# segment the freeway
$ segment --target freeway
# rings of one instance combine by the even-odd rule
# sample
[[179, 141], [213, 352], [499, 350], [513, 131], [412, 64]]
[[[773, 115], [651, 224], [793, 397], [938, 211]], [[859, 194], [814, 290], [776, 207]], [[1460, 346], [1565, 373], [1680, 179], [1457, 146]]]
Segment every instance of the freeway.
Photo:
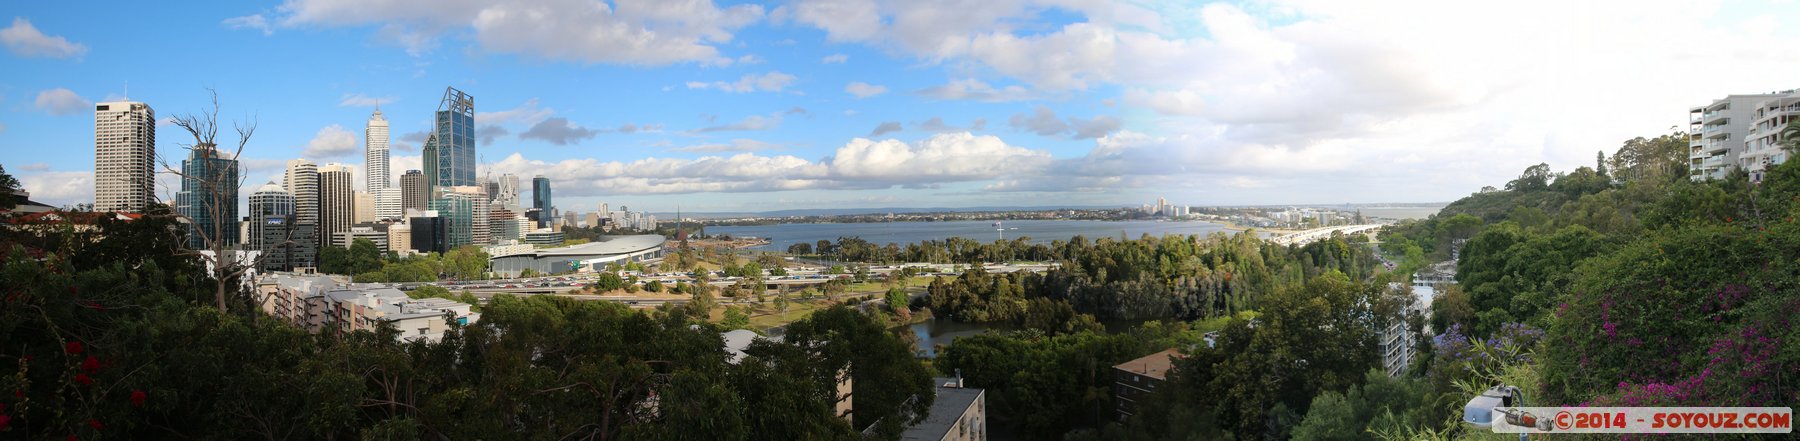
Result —
[[1360, 225], [1352, 225], [1318, 228], [1272, 238], [1268, 241], [1283, 245], [1292, 245], [1299, 246], [1330, 237], [1333, 233], [1352, 234], [1367, 232], [1381, 228], [1382, 224], [1364, 224]]

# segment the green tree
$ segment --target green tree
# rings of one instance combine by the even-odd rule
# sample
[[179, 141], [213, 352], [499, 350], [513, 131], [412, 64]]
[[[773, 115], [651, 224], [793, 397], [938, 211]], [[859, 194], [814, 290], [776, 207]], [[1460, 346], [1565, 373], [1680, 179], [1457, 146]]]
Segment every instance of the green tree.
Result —
[[463, 246], [450, 251], [443, 256], [446, 271], [456, 278], [462, 280], [475, 280], [484, 278], [489, 264], [489, 255], [476, 246]]
[[627, 282], [617, 274], [612, 272], [603, 272], [597, 278], [593, 286], [597, 293], [605, 293], [613, 291], [625, 289]]
[[[883, 437], [896, 437], [907, 424], [923, 420], [935, 396], [929, 372], [913, 355], [912, 347], [881, 323], [855, 310], [840, 305], [819, 310], [807, 318], [790, 324], [785, 335], [785, 340], [798, 347], [816, 348], [827, 371], [819, 373], [835, 382], [838, 367], [846, 367], [855, 386], [855, 411], [852, 415], [852, 425], [856, 427], [876, 426], [876, 433]], [[908, 415], [912, 417], [909, 421], [901, 417]]]
[[892, 288], [887, 291], [884, 299], [889, 308], [897, 312], [902, 309], [908, 309], [910, 304], [909, 296], [905, 290], [901, 288]]
[[723, 318], [719, 325], [727, 329], [747, 329], [750, 323], [748, 314], [745, 313], [742, 308], [734, 306], [727, 306], [723, 314]]

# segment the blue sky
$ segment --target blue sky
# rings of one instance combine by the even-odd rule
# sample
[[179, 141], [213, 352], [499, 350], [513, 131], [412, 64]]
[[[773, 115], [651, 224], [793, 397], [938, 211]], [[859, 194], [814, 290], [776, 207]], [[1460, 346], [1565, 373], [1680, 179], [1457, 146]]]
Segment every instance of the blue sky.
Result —
[[[1573, 9], [1553, 2], [1479, 6], [1297, 1], [1128, 3], [1075, 0], [694, 2], [289, 0], [285, 2], [124, 3], [76, 8], [51, 2], [10, 2], [1, 8], [0, 161], [42, 201], [57, 204], [92, 201], [92, 102], [122, 97], [150, 103], [162, 117], [202, 110], [208, 86], [218, 90], [225, 120], [255, 118], [259, 130], [242, 156], [253, 188], [278, 175], [280, 163], [296, 157], [361, 166], [362, 128], [377, 99], [392, 125], [396, 171], [417, 167], [419, 142], [446, 85], [476, 96], [484, 172], [551, 176], [563, 209], [589, 212], [600, 202], [652, 210], [729, 211], [906, 206], [1135, 205], [1162, 195], [1189, 205], [1445, 201], [1505, 180], [1538, 161], [1563, 169], [1590, 163], [1596, 150], [1613, 151], [1624, 138], [1657, 135], [1684, 121], [1686, 107], [1717, 96], [1800, 87], [1800, 61], [1766, 50], [1723, 51], [1720, 47], [1795, 47], [1793, 2], [1633, 2]], [[178, 161], [184, 134], [163, 125], [157, 145], [165, 160]]]

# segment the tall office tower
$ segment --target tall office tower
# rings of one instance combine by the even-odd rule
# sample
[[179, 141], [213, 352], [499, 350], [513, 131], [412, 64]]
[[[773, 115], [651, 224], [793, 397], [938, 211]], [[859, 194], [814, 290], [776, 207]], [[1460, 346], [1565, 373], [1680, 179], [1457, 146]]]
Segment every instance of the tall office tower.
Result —
[[599, 203], [596, 215], [602, 218], [610, 218], [611, 212], [607, 203]]
[[376, 220], [375, 211], [375, 195], [367, 192], [354, 192], [353, 197], [352, 210], [353, 214], [352, 219], [353, 223], [371, 223]]
[[262, 269], [269, 271], [292, 271], [296, 268], [316, 266], [317, 238], [315, 225], [298, 222], [297, 216], [270, 216], [264, 219], [257, 220], [261, 225], [262, 234], [258, 248], [263, 251]]
[[494, 196], [494, 200], [500, 203], [501, 207], [511, 211], [517, 212], [522, 211], [519, 198], [520, 190], [520, 180], [518, 175], [508, 174], [503, 174], [497, 182], [498, 189], [498, 193]]
[[443, 245], [446, 251], [465, 245], [475, 244], [474, 218], [476, 207], [483, 196], [472, 186], [452, 186], [438, 189], [439, 195], [430, 201], [429, 209], [436, 212], [443, 221]]
[[373, 194], [378, 190], [390, 187], [391, 183], [389, 173], [389, 125], [377, 105], [376, 109], [366, 124], [365, 133], [365, 155], [366, 191]]
[[425, 211], [430, 197], [430, 186], [425, 175], [420, 170], [408, 170], [400, 177], [400, 184], [402, 191], [401, 204], [403, 216], [410, 216], [403, 213], [407, 210], [412, 210], [420, 212]]
[[318, 212], [319, 220], [317, 234], [321, 241], [320, 248], [338, 245], [332, 242], [338, 237], [338, 233], [349, 231], [354, 216], [353, 168], [342, 164], [332, 163], [319, 168], [319, 207]]
[[208, 240], [230, 244], [239, 243], [238, 212], [238, 160], [225, 158], [213, 145], [201, 144], [191, 149], [190, 157], [182, 163], [182, 188], [176, 197], [176, 212], [187, 219], [188, 247], [197, 250], [209, 248]]
[[467, 186], [476, 185], [475, 167], [477, 162], [474, 131], [474, 97], [454, 88], [447, 87], [436, 114], [435, 125], [425, 144], [423, 151], [424, 172], [429, 186]]
[[143, 212], [148, 204], [155, 200], [155, 171], [156, 163], [155, 140], [156, 119], [153, 109], [145, 103], [125, 101], [99, 103], [95, 105], [95, 211]]
[[280, 218], [284, 220], [294, 214], [296, 204], [294, 196], [273, 182], [269, 182], [252, 193], [249, 198], [249, 215], [247, 241], [250, 250], [262, 250], [262, 239], [265, 227], [274, 218]]
[[549, 179], [542, 175], [537, 175], [533, 180], [533, 188], [534, 192], [533, 207], [539, 210], [540, 214], [539, 223], [539, 228], [547, 228], [551, 222], [549, 218], [554, 217], [552, 201], [552, 192]]
[[296, 218], [293, 222], [297, 224], [318, 224], [319, 196], [319, 177], [317, 165], [304, 159], [295, 159], [288, 161], [284, 179], [284, 189], [290, 193], [295, 199], [295, 213]]
[[375, 206], [375, 217], [378, 219], [389, 220], [402, 218], [403, 214], [403, 196], [401, 187], [390, 187], [374, 190]]

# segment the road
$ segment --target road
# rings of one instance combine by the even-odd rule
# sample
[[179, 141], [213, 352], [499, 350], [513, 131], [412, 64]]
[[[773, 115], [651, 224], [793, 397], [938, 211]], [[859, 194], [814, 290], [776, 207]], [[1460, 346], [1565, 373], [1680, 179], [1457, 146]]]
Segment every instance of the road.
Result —
[[1330, 237], [1334, 233], [1340, 232], [1347, 235], [1366, 232], [1382, 228], [1382, 224], [1364, 224], [1360, 225], [1336, 226], [1313, 229], [1287, 235], [1270, 238], [1269, 241], [1283, 245], [1303, 245]]

